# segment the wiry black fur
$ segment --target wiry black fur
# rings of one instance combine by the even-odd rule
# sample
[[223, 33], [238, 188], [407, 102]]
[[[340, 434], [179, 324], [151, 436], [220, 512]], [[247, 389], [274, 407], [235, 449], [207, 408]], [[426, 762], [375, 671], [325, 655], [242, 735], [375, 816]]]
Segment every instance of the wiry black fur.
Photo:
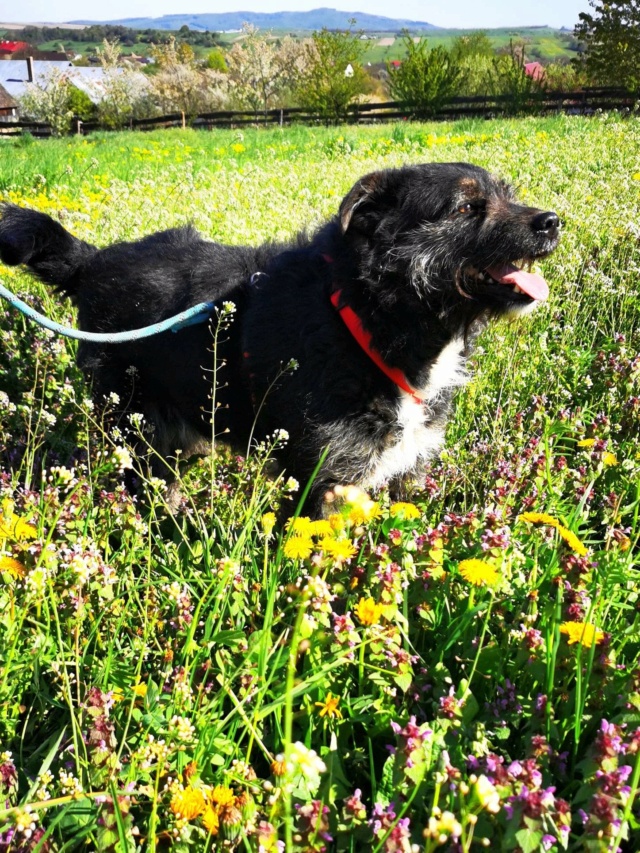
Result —
[[[449, 342], [464, 333], [466, 356], [474, 336], [488, 319], [532, 302], [504, 285], [483, 283], [473, 272], [501, 263], [543, 257], [556, 247], [559, 223], [555, 214], [517, 204], [509, 187], [478, 167], [457, 163], [420, 165], [372, 173], [359, 180], [340, 205], [339, 213], [309, 238], [303, 234], [290, 244], [237, 248], [203, 240], [193, 228], [174, 229], [99, 250], [77, 239], [47, 215], [5, 204], [0, 221], [0, 257], [6, 264], [26, 264], [36, 275], [71, 298], [78, 307], [79, 326], [86, 331], [117, 332], [155, 323], [202, 301], [232, 301], [238, 309], [233, 324], [219, 336], [216, 360], [219, 366], [214, 431], [245, 451], [251, 435], [258, 439], [283, 427], [291, 438], [279, 456], [288, 473], [305, 483], [327, 445], [329, 452], [311, 494], [316, 507], [327, 487], [348, 482], [365, 485], [381, 454], [398, 440], [402, 428], [398, 421], [399, 390], [360, 349], [329, 300], [332, 289], [341, 288], [343, 300], [356, 311], [388, 365], [400, 368], [414, 387], [427, 387], [435, 360]], [[198, 438], [211, 438], [212, 334], [207, 323], [132, 343], [113, 345], [80, 344], [77, 360], [92, 380], [97, 401], [114, 390], [128, 412], [142, 412], [155, 429], [154, 446], [165, 457], [179, 448], [187, 452]], [[453, 390], [445, 388], [421, 413], [426, 425], [443, 426]], [[167, 477], [167, 468], [152, 462], [153, 471]], [[293, 358], [299, 363], [297, 371], [282, 370]], [[406, 467], [425, 461], [420, 453]]]

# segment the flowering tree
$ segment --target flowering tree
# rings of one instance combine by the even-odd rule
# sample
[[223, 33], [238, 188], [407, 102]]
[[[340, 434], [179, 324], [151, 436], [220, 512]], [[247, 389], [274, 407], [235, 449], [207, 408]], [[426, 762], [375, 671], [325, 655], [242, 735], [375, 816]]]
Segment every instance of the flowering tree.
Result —
[[67, 74], [58, 69], [53, 69], [49, 74], [41, 76], [30, 85], [25, 93], [20, 99], [21, 112], [37, 121], [45, 122], [51, 126], [54, 135], [62, 135], [69, 131], [73, 117], [72, 98], [73, 89]]
[[98, 104], [98, 116], [102, 124], [115, 128], [123, 127], [138, 111], [137, 106], [143, 99], [145, 94], [137, 82], [136, 77], [130, 68], [122, 66], [122, 52], [119, 42], [104, 39], [102, 48], [97, 48], [97, 54], [104, 72], [104, 77], [102, 82], [103, 96]]
[[304, 51], [300, 44], [288, 36], [280, 40], [275, 40], [266, 35], [261, 35], [257, 27], [249, 24], [243, 24], [243, 38], [236, 42], [226, 58], [233, 99], [241, 106], [248, 106], [257, 114], [282, 103], [291, 89], [297, 76], [302, 72], [304, 65]]
[[195, 116], [200, 112], [221, 107], [226, 99], [227, 81], [226, 75], [218, 71], [199, 67], [193, 49], [187, 44], [171, 38], [168, 42], [154, 47], [152, 52], [159, 69], [158, 73], [150, 78], [150, 85], [162, 111], [167, 112], [175, 110], [183, 112], [186, 116]]

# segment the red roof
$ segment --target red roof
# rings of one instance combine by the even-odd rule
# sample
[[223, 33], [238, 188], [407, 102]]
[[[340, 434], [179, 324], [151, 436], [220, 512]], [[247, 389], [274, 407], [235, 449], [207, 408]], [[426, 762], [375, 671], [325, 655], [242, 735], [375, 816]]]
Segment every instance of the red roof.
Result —
[[524, 70], [526, 74], [536, 80], [540, 79], [544, 77], [545, 71], [544, 67], [539, 62], [535, 61], [533, 62], [525, 63]]
[[5, 53], [13, 53], [22, 50], [27, 49], [30, 45], [26, 42], [22, 41], [6, 41], [2, 40], [4, 41], [0, 41], [0, 52]]

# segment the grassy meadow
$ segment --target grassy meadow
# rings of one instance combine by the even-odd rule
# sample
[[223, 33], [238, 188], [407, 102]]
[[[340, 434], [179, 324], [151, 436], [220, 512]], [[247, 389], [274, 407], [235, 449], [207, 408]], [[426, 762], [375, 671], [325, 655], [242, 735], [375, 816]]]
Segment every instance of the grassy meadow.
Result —
[[[105, 429], [74, 361], [75, 345], [35, 327], [3, 304], [0, 319], [0, 851], [351, 851], [607, 851], [640, 849], [640, 584], [638, 572], [640, 525], [640, 125], [637, 118], [601, 115], [589, 119], [568, 117], [365, 128], [130, 133], [41, 141], [26, 138], [0, 141], [0, 197], [54, 214], [77, 236], [101, 245], [190, 221], [211, 239], [235, 243], [277, 240], [323, 221], [358, 177], [375, 168], [432, 160], [477, 162], [513, 182], [524, 200], [558, 212], [565, 224], [561, 246], [541, 267], [551, 287], [550, 300], [528, 319], [494, 326], [480, 338], [469, 384], [458, 393], [445, 447], [408, 503], [393, 504], [384, 493], [367, 497], [348, 489], [333, 515], [318, 523], [295, 514], [304, 485], [265, 476], [269, 446], [251, 447], [242, 458], [223, 449], [181, 470], [184, 504], [174, 517], [167, 511], [162, 482], [148, 482], [146, 499], [133, 498], [122, 485], [123, 471], [136, 464], [121, 433]], [[72, 308], [18, 270], [0, 267], [1, 280], [55, 320], [73, 323]], [[273, 523], [281, 504], [293, 519], [284, 531]]]

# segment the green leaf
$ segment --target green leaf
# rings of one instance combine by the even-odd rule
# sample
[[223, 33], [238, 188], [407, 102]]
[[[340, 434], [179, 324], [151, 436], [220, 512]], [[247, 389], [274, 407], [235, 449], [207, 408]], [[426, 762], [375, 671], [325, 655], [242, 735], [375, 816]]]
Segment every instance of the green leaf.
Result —
[[378, 782], [376, 797], [376, 804], [380, 804], [384, 806], [388, 805], [397, 795], [396, 785], [394, 783], [394, 774], [395, 756], [391, 755], [387, 757], [383, 766], [381, 776]]
[[523, 853], [535, 853], [540, 850], [543, 836], [543, 832], [538, 830], [524, 829], [520, 829], [515, 835], [518, 842]]
[[404, 692], [408, 690], [413, 682], [413, 675], [410, 671], [402, 673], [398, 673], [393, 676], [393, 680], [398, 687]]

